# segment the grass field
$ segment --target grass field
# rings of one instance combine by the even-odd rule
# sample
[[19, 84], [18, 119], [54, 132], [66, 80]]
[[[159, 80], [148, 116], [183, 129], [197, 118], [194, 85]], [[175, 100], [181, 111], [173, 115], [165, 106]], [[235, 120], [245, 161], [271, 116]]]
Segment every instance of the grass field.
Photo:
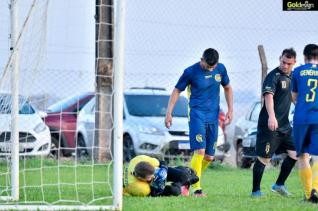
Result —
[[271, 192], [270, 188], [272, 183], [276, 180], [279, 170], [274, 168], [266, 170], [263, 179], [261, 188], [266, 195], [262, 198], [259, 199], [251, 198], [250, 195], [252, 179], [252, 170], [241, 170], [228, 166], [216, 165], [206, 171], [203, 177], [203, 187], [208, 196], [207, 198], [184, 197], [141, 198], [135, 197], [124, 197], [124, 210], [159, 210], [157, 211], [168, 210], [174, 211], [179, 210], [201, 210], [199, 211], [208, 210], [271, 210], [318, 210], [318, 205], [303, 202], [303, 192], [298, 177], [297, 170], [294, 170], [286, 183], [289, 190], [293, 194], [290, 198], [283, 197]]
[[[100, 204], [104, 204], [108, 205], [112, 204], [112, 195], [111, 191], [112, 185], [112, 166], [108, 164], [98, 164], [92, 165], [92, 161], [80, 162], [76, 162], [73, 160], [59, 161], [52, 159], [26, 159], [24, 160], [20, 160], [20, 203], [41, 203], [45, 202], [57, 204], [72, 204], [77, 205], [91, 203], [95, 205]], [[6, 161], [1, 161], [0, 166], [0, 196], [5, 196], [10, 195], [10, 190], [7, 189], [10, 180]], [[0, 202], [1, 203], [6, 204], [6, 202]]]
[[[252, 170], [241, 170], [230, 166], [217, 164], [209, 167], [203, 176], [203, 187], [208, 196], [207, 198], [184, 197], [160, 197], [156, 198], [146, 197], [124, 197], [123, 205], [124, 210], [148, 211], [149, 210], [171, 210], [171, 211], [184, 210], [246, 210], [318, 210], [318, 205], [302, 202], [303, 196], [302, 188], [299, 182], [297, 171], [293, 171], [287, 182], [288, 189], [293, 193], [293, 197], [285, 198], [273, 193], [270, 190], [271, 185], [277, 177], [278, 172], [278, 168], [271, 168], [266, 170], [262, 182], [262, 189], [266, 195], [260, 199], [255, 199], [250, 197], [252, 178]], [[112, 166], [105, 164], [92, 166], [89, 161], [75, 165], [75, 161], [64, 161], [48, 160], [28, 159], [20, 161], [20, 203], [35, 202], [47, 202], [61, 204], [74, 204], [87, 203], [109, 205], [112, 203], [111, 198], [111, 176]], [[0, 162], [0, 187], [1, 195], [3, 196], [8, 194], [5, 188], [8, 174], [4, 174], [7, 170], [7, 166], [5, 162]], [[40, 186], [41, 180], [44, 185]]]

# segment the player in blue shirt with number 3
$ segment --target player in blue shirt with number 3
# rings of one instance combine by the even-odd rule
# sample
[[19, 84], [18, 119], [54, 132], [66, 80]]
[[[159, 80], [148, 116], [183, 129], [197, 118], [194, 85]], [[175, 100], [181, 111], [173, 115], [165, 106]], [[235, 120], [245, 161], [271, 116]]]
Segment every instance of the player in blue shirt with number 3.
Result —
[[[292, 77], [292, 95], [295, 106], [295, 110], [293, 122], [294, 126], [293, 131], [296, 150], [299, 158], [299, 174], [305, 193], [305, 201], [314, 203], [318, 203], [318, 160], [314, 157], [318, 155], [318, 97], [317, 93], [318, 89], [318, 45], [314, 44], [308, 44], [304, 49], [304, 56], [305, 64], [295, 68]], [[310, 165], [310, 155], [314, 155], [312, 168]]]

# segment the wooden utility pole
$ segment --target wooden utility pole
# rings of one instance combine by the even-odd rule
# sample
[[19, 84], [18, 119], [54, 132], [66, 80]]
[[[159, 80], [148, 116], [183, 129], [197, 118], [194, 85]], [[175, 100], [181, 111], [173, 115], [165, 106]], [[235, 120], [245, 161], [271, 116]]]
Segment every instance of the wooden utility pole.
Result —
[[261, 101], [263, 105], [262, 87], [264, 80], [267, 74], [268, 68], [266, 57], [263, 45], [259, 45], [258, 48], [259, 55], [261, 64]]
[[96, 49], [95, 53], [96, 57], [95, 61], [96, 73], [96, 103], [95, 128], [96, 130], [94, 142], [94, 159], [99, 162], [112, 159], [111, 154], [111, 146], [113, 123], [112, 113], [113, 79], [113, 25], [114, 21], [113, 6], [113, 0], [96, 0]]

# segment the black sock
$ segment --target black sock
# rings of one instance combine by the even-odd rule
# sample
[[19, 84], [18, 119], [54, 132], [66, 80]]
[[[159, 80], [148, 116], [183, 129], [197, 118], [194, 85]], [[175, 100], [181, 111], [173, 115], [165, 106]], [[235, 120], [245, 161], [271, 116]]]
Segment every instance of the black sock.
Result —
[[260, 185], [263, 174], [265, 167], [266, 166], [262, 163], [261, 163], [257, 158], [253, 168], [253, 188], [252, 192], [254, 192], [260, 190]]
[[285, 182], [290, 173], [296, 162], [297, 161], [293, 159], [288, 156], [284, 159], [284, 160], [281, 166], [281, 170], [276, 182], [277, 185], [284, 185]]

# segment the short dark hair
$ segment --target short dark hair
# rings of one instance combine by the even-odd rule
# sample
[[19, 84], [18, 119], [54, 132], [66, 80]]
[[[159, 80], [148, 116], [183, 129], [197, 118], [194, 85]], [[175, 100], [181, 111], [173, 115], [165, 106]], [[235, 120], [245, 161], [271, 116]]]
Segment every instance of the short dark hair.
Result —
[[142, 178], [145, 178], [150, 175], [153, 175], [155, 171], [155, 168], [148, 162], [142, 161], [138, 163], [137, 163], [134, 169], [134, 176]]
[[281, 56], [284, 56], [290, 59], [291, 58], [296, 58], [296, 51], [292, 48], [287, 48], [289, 49], [284, 49]]
[[206, 49], [203, 53], [203, 56], [202, 57], [209, 66], [213, 66], [214, 65], [218, 62], [219, 58], [219, 54], [218, 53], [215, 49], [211, 48]]
[[306, 56], [308, 60], [314, 59], [318, 59], [318, 46], [315, 44], [310, 44], [306, 45], [303, 52], [304, 56]]

